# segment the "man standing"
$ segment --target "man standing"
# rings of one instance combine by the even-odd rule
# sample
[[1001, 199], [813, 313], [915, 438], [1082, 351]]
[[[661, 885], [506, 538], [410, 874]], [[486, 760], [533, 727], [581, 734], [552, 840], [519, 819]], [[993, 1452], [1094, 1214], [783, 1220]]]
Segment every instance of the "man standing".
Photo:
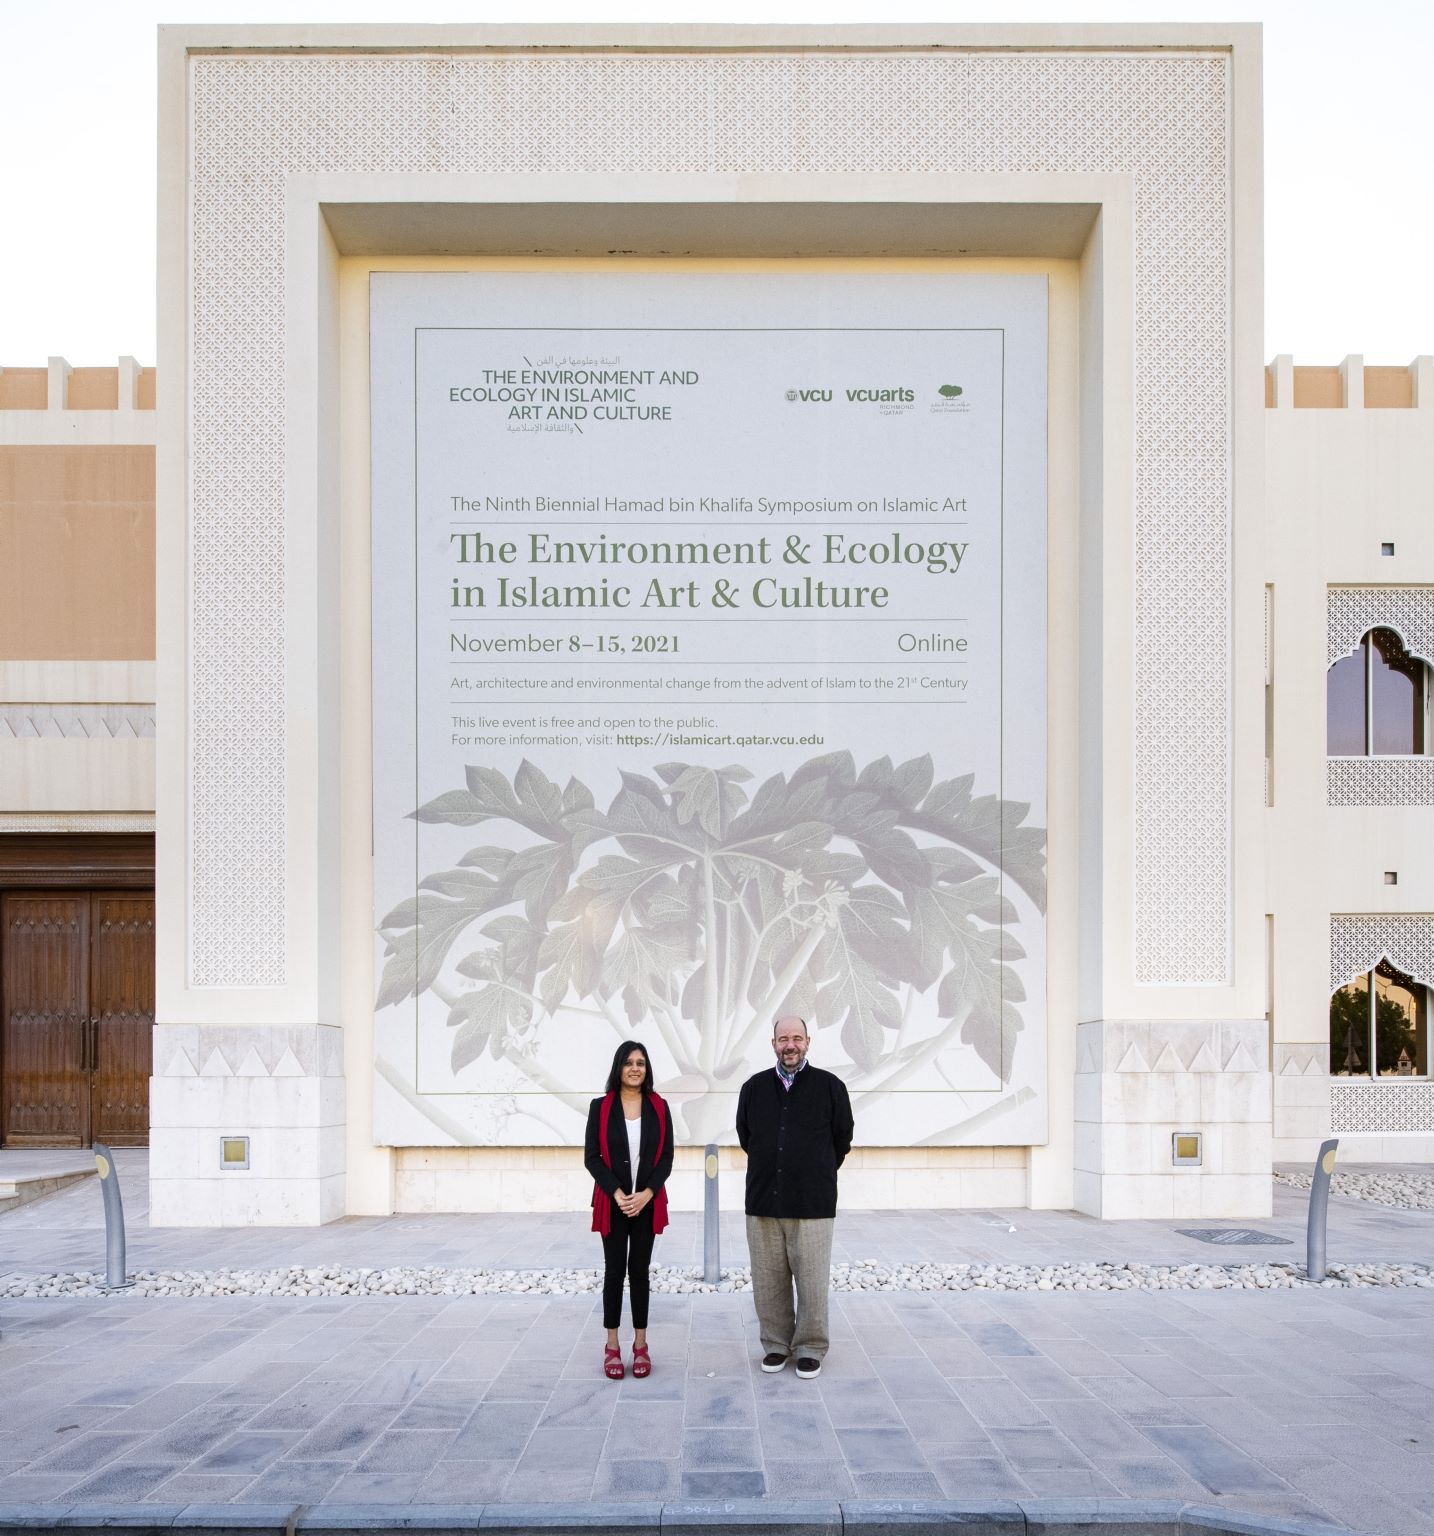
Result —
[[794, 1355], [799, 1378], [816, 1378], [828, 1348], [828, 1304], [832, 1235], [837, 1196], [837, 1171], [851, 1146], [854, 1124], [847, 1087], [837, 1076], [808, 1064], [809, 1034], [803, 1019], [785, 1015], [774, 1022], [775, 1071], [761, 1071], [746, 1081], [740, 1092], [736, 1117], [737, 1136], [748, 1158], [745, 1207], [755, 1306], [760, 1326], [763, 1372], [779, 1372]]

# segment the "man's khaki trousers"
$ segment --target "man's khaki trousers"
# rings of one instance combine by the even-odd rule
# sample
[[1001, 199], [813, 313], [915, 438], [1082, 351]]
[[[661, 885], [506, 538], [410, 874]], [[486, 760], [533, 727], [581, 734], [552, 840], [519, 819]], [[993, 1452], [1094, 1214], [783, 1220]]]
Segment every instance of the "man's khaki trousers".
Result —
[[763, 1352], [822, 1360], [830, 1347], [828, 1312], [833, 1219], [769, 1218], [748, 1215], [746, 1221], [755, 1303]]

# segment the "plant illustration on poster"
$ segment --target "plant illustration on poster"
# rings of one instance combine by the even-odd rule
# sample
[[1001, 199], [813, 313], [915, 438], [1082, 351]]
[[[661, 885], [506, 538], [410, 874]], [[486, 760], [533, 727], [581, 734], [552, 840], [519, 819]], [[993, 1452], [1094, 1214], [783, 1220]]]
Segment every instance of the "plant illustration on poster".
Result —
[[[381, 923], [388, 952], [377, 1004], [381, 1008], [430, 990], [447, 1006], [454, 1074], [483, 1055], [511, 1063], [561, 1102], [586, 1105], [586, 1092], [543, 1061], [539, 1046], [543, 1021], [572, 1000], [623, 1039], [651, 1023], [676, 1071], [662, 1086], [682, 1108], [688, 1138], [705, 1143], [726, 1128], [713, 1117], [731, 1113], [711, 1093], [740, 1084], [777, 1014], [798, 1013], [838, 1033], [846, 1078], [859, 1113], [964, 1043], [1003, 1081], [1021, 1028], [1018, 915], [996, 875], [1007, 874], [1039, 911], [1044, 897], [1044, 828], [1023, 825], [1029, 807], [972, 795], [972, 775], [935, 783], [929, 754], [896, 766], [886, 757], [857, 769], [849, 752], [813, 758], [750, 793], [751, 770], [674, 762], [622, 775], [622, 788], [604, 809], [576, 777], [561, 788], [526, 759], [512, 778], [474, 764], [465, 784], [418, 808], [418, 820], [464, 827], [507, 822], [540, 839], [516, 851], [492, 844], [472, 846], [451, 870], [433, 873]], [[908, 1039], [915, 1000], [935, 988], [939, 1028]], [[464, 980], [462, 991], [440, 980], [448, 967]]]
[[813, 1057], [848, 1081], [862, 1141], [885, 1145], [1038, 1140], [1044, 1126], [1044, 287], [1032, 278], [790, 281], [559, 275], [416, 276], [376, 275], [373, 295], [376, 1068], [379, 1139], [396, 1144], [574, 1144], [617, 1041], [644, 1039], [684, 1143], [729, 1140], [736, 1089], [770, 1057], [772, 1018], [793, 1011], [812, 1021]]

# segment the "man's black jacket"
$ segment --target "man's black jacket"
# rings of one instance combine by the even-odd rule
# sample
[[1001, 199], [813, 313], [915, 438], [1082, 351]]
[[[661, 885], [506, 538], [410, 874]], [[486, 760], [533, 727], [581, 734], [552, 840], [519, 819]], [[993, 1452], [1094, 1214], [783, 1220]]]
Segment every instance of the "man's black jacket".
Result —
[[809, 1064], [797, 1073], [788, 1091], [773, 1067], [746, 1080], [740, 1092], [736, 1116], [737, 1139], [747, 1155], [746, 1213], [753, 1216], [813, 1219], [834, 1217], [837, 1203], [837, 1171], [851, 1146], [854, 1124], [847, 1087], [837, 1076]]

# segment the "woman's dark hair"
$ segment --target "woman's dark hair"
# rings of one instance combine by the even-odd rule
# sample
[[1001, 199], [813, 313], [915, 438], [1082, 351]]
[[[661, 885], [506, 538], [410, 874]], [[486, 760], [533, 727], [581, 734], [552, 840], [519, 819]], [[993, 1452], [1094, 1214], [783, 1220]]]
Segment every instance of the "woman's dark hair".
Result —
[[645, 1095], [652, 1093], [654, 1083], [650, 1056], [645, 1047], [639, 1042], [630, 1040], [622, 1043], [616, 1050], [605, 1091], [611, 1093], [620, 1091], [622, 1084], [622, 1071], [632, 1051], [641, 1051], [646, 1065], [646, 1072], [641, 1092]]

